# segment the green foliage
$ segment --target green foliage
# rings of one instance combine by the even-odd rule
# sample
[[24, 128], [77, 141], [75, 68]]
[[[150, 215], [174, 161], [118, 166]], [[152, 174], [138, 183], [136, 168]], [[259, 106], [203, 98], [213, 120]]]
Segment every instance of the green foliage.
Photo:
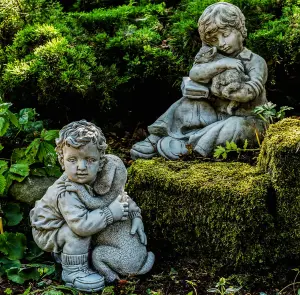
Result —
[[232, 141], [230, 142], [226, 141], [226, 143], [225, 147], [221, 146], [217, 146], [214, 151], [214, 155], [212, 155], [216, 158], [220, 158], [222, 156], [223, 159], [227, 159], [228, 153], [233, 152], [239, 154], [243, 152], [255, 151], [259, 151], [259, 147], [258, 149], [250, 149], [246, 147], [248, 147], [248, 143], [247, 139], [246, 139], [242, 148], [238, 147], [236, 143]]
[[254, 108], [253, 113], [257, 115], [264, 121], [268, 124], [271, 124], [279, 120], [281, 120], [285, 117], [286, 113], [285, 114], [286, 111], [294, 109], [293, 107], [283, 106], [281, 106], [279, 111], [277, 112], [275, 108], [276, 108], [276, 104], [271, 103], [273, 102], [269, 102], [263, 105], [259, 106], [258, 106]]
[[220, 278], [218, 283], [216, 284], [215, 288], [211, 288], [207, 290], [207, 292], [212, 293], [221, 294], [219, 295], [231, 294], [231, 295], [240, 291], [242, 287], [233, 287], [231, 286], [226, 288], [227, 283], [228, 284], [226, 279], [222, 277], [223, 278]]

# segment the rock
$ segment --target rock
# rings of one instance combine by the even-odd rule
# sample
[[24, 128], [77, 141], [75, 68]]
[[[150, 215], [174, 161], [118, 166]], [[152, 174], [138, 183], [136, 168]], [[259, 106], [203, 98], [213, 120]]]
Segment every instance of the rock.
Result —
[[26, 204], [34, 205], [35, 201], [41, 199], [47, 190], [49, 186], [50, 186], [55, 182], [57, 178], [53, 177], [43, 177], [29, 176], [29, 177], [24, 180], [24, 181], [20, 183], [16, 183], [12, 185], [9, 191], [9, 194], [15, 199], [21, 202], [28, 203]]

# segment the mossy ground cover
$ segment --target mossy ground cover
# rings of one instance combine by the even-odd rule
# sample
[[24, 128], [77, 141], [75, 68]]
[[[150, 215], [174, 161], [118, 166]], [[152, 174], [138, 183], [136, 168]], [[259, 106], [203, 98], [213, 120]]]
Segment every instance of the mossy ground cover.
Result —
[[164, 255], [166, 253], [196, 258], [204, 266], [208, 266], [211, 273], [222, 271], [228, 274], [235, 273], [245, 277], [250, 273], [258, 275], [260, 271], [267, 272], [269, 267], [274, 261], [274, 248], [269, 246], [275, 242], [274, 228], [275, 224], [273, 215], [271, 182], [269, 175], [258, 172], [256, 168], [244, 163], [210, 163], [188, 162], [172, 162], [157, 158], [150, 160], [138, 160], [129, 168], [129, 179], [127, 187], [129, 194], [135, 199], [142, 209], [150, 244], [155, 251]]

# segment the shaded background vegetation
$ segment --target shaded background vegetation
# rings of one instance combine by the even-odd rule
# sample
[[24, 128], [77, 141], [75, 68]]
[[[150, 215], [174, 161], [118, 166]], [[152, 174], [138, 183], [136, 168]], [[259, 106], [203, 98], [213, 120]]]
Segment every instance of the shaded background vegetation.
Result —
[[[181, 0], [162, 1], [84, 0], [0, 0], [0, 15], [0, 91], [5, 101], [12, 102], [17, 110], [26, 107], [36, 108], [42, 119], [49, 121], [52, 128], [59, 128], [64, 124], [73, 120], [83, 118], [93, 121], [103, 127], [114, 126], [120, 129], [132, 131], [139, 123], [145, 126], [154, 121], [173, 102], [180, 98], [180, 85], [182, 77], [188, 75], [193, 59], [201, 44], [197, 30], [197, 20], [207, 5], [218, 1], [210, 0]], [[267, 86], [268, 99], [279, 105], [294, 106], [296, 115], [300, 110], [298, 85], [300, 81], [300, 0], [233, 0], [228, 1], [240, 7], [247, 18], [248, 37], [245, 45], [266, 59], [269, 69], [269, 78]]]

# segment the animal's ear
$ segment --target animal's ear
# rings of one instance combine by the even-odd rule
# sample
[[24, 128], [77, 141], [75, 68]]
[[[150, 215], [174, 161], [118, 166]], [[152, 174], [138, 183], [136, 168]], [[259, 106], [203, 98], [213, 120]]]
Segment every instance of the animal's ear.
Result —
[[210, 55], [208, 56], [214, 56], [215, 55], [217, 51], [216, 47], [212, 47], [206, 52]]
[[98, 172], [94, 185], [94, 189], [97, 194], [102, 195], [103, 195], [109, 192], [111, 188], [112, 183], [115, 177], [115, 176], [117, 165], [115, 164], [106, 165], [106, 162], [100, 172]]

